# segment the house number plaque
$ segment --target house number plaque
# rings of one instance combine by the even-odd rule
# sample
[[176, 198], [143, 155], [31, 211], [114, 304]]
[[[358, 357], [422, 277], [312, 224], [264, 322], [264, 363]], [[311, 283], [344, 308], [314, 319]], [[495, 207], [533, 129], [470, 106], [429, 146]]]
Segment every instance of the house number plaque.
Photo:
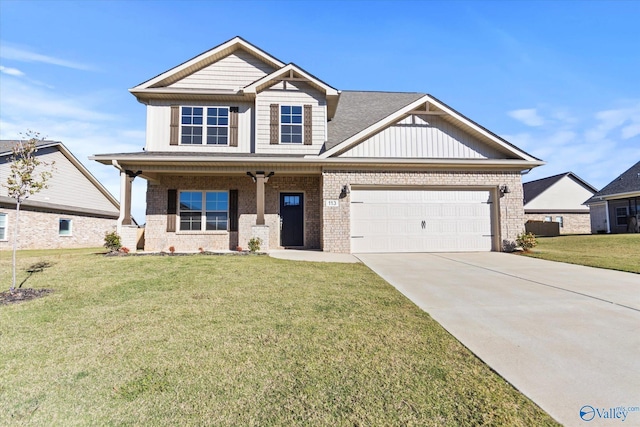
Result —
[[329, 207], [338, 207], [339, 205], [339, 201], [337, 200], [326, 200], [326, 206]]

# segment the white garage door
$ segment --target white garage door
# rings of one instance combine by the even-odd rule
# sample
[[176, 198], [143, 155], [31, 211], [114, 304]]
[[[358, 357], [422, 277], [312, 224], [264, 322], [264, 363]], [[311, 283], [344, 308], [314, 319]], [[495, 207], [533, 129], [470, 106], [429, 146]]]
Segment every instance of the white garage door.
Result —
[[491, 251], [492, 245], [491, 208], [489, 191], [438, 191], [416, 190], [355, 190], [351, 191], [351, 252], [356, 253], [389, 252], [448, 252], [471, 251]]

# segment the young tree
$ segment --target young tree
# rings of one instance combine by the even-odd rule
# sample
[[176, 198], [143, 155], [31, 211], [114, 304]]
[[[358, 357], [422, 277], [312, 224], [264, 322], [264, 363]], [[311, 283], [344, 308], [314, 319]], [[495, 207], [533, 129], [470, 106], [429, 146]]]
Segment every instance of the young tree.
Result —
[[12, 273], [12, 284], [10, 288], [12, 292], [15, 290], [16, 282], [16, 255], [19, 236], [19, 217], [21, 204], [32, 195], [37, 193], [47, 187], [47, 182], [52, 176], [53, 166], [54, 162], [48, 163], [41, 160], [36, 156], [38, 142], [43, 141], [38, 132], [28, 130], [26, 133], [20, 133], [20, 139], [12, 149], [10, 172], [6, 182], [3, 186], [7, 188], [9, 197], [15, 199], [16, 203], [16, 214], [14, 227], [13, 244]]

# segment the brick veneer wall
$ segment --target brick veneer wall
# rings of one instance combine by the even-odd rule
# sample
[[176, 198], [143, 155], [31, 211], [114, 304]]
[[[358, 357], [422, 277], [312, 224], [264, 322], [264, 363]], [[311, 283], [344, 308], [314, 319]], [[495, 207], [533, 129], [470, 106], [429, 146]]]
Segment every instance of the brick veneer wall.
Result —
[[563, 227], [560, 228], [560, 234], [591, 234], [591, 228], [590, 213], [586, 213], [563, 213], [541, 214], [533, 214], [529, 213], [525, 214], [525, 222], [529, 220], [536, 221], [544, 221], [546, 216], [551, 216], [554, 221], [557, 216], [563, 216]]
[[[251, 226], [255, 225], [256, 203], [256, 185], [247, 175], [240, 176], [163, 176], [158, 183], [149, 182], [147, 186], [147, 208], [145, 232], [145, 251], [167, 251], [170, 246], [174, 246], [177, 251], [196, 251], [200, 248], [207, 250], [235, 250], [238, 245], [247, 250], [251, 232]], [[224, 191], [232, 189], [238, 189], [239, 232], [167, 232], [167, 191], [170, 189], [201, 191]], [[304, 249], [320, 248], [320, 217], [321, 201], [319, 188], [320, 176], [281, 176], [275, 175], [265, 184], [265, 222], [269, 227], [269, 235], [270, 249], [279, 248], [279, 192], [303, 192], [305, 221], [304, 238]]]
[[[104, 236], [106, 232], [110, 232], [116, 230], [117, 220], [49, 212], [33, 211], [21, 209], [20, 214], [19, 236], [18, 249], [48, 249], [94, 247], [101, 247], [104, 243]], [[7, 220], [6, 241], [0, 241], [0, 250], [11, 249], [13, 244], [13, 236], [15, 221], [15, 209], [0, 208], [0, 213], [7, 213]], [[72, 223], [72, 236], [59, 236], [59, 219], [70, 219]]]
[[498, 227], [502, 245], [512, 243], [518, 234], [524, 231], [523, 193], [520, 172], [443, 172], [434, 171], [418, 172], [368, 171], [354, 171], [324, 170], [323, 175], [322, 188], [323, 206], [326, 199], [339, 199], [339, 207], [324, 208], [322, 222], [323, 228], [322, 239], [324, 251], [344, 253], [350, 253], [350, 196], [339, 198], [343, 185], [392, 186], [422, 186], [431, 189], [436, 189], [440, 186], [461, 187], [478, 187], [491, 188], [495, 190], [502, 185], [507, 185], [511, 191], [499, 199], [499, 222]]

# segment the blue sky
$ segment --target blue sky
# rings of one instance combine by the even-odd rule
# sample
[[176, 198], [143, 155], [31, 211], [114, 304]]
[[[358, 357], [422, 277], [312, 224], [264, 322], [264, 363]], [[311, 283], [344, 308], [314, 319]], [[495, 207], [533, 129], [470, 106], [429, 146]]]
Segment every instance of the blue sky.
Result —
[[[285, 62], [293, 62], [338, 89], [428, 92], [468, 117], [548, 163], [524, 177], [525, 182], [570, 170], [599, 189], [640, 159], [640, 1], [326, 1], [322, 2], [224, 1], [108, 1], [0, 0], [0, 139], [12, 139], [29, 128], [64, 143], [115, 196], [120, 196], [117, 170], [87, 160], [91, 154], [138, 151], [144, 146], [145, 108], [126, 90], [237, 35], [242, 37]], [[144, 218], [144, 180], [136, 180], [134, 191], [134, 217]]]

